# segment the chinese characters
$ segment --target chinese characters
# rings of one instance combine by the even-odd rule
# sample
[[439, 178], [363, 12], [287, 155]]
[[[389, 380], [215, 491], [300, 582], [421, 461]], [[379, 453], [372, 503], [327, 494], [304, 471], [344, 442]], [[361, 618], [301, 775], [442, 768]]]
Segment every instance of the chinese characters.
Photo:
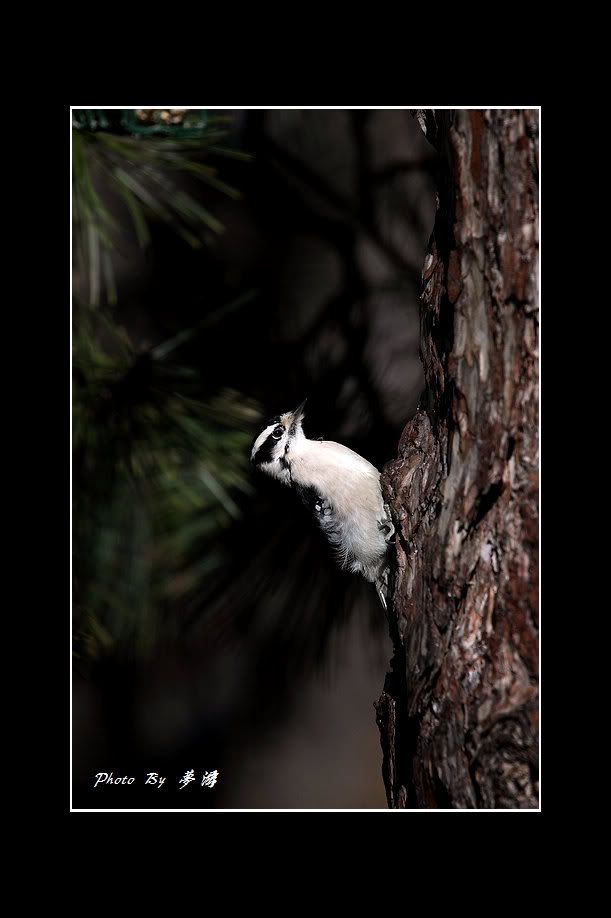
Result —
[[[93, 786], [95, 789], [100, 785], [133, 785], [136, 781], [136, 777], [127, 775], [115, 777], [113, 772], [97, 772]], [[143, 783], [159, 790], [165, 785], [168, 778], [156, 772], [150, 772], [145, 775]], [[207, 771], [201, 772], [200, 787], [212, 788], [216, 785], [219, 775], [219, 770]], [[177, 790], [183, 790], [191, 784], [199, 780], [199, 775], [196, 775], [195, 769], [189, 769], [177, 781]]]
[[[200, 786], [214, 787], [217, 781], [219, 773], [218, 770], [210, 772], [207, 771], [203, 773], [201, 784]], [[182, 786], [181, 789], [183, 789], [191, 782], [195, 780], [195, 775], [194, 770], [190, 770], [181, 778], [179, 782]]]

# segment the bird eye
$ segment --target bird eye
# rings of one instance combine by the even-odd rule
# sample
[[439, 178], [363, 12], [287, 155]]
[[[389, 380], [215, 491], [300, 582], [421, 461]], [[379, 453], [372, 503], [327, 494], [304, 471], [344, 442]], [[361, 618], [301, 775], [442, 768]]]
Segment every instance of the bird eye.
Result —
[[272, 432], [272, 436], [275, 440], [279, 440], [282, 436], [284, 432], [284, 428], [280, 426], [276, 427], [274, 431]]

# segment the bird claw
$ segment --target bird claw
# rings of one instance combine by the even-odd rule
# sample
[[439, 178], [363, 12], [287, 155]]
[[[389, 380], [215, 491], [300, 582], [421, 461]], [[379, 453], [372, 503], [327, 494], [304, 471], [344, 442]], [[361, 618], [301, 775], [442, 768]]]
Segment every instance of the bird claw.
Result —
[[386, 512], [386, 520], [383, 524], [379, 524], [379, 528], [385, 530], [385, 540], [388, 544], [395, 534], [396, 530], [392, 521], [390, 510], [387, 504], [384, 504], [384, 508]]
[[387, 612], [387, 604], [385, 596], [382, 589], [378, 583], [376, 586], [378, 595], [379, 597], [385, 612]]

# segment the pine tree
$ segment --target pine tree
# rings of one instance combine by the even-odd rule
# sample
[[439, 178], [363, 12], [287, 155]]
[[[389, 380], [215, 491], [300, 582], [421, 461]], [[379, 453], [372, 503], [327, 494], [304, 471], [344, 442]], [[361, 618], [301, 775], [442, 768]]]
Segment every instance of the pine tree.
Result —
[[76, 654], [82, 664], [102, 653], [146, 655], [162, 634], [171, 634], [180, 628], [181, 607], [195, 592], [201, 593], [210, 575], [223, 563], [223, 545], [219, 536], [239, 515], [250, 490], [247, 478], [248, 448], [259, 413], [257, 405], [240, 393], [225, 389], [205, 377], [191, 347], [254, 298], [250, 289], [232, 302], [209, 307], [195, 327], [179, 329], [170, 339], [146, 347], [131, 337], [122, 319], [123, 302], [114, 277], [113, 260], [131, 224], [141, 247], [150, 245], [150, 224], [163, 222], [193, 248], [206, 245], [206, 233], [219, 234], [225, 230], [219, 219], [179, 185], [181, 176], [193, 176], [224, 194], [238, 199], [240, 192], [221, 180], [216, 163], [226, 156], [248, 161], [246, 153], [221, 145], [227, 136], [227, 120], [196, 111], [77, 110], [73, 114], [73, 553]]
[[390, 807], [534, 808], [538, 801], [538, 111], [471, 111], [419, 112], [418, 118], [440, 155], [439, 203], [430, 250], [424, 265], [421, 319], [421, 350], [428, 389], [419, 410], [403, 431], [397, 459], [384, 467], [383, 482], [397, 526], [395, 585], [390, 622], [396, 652], [377, 711], [384, 753], [385, 784]]

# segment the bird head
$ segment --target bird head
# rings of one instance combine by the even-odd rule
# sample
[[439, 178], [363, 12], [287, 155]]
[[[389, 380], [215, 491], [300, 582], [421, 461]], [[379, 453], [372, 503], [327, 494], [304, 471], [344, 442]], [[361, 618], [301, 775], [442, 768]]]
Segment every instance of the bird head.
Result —
[[290, 483], [290, 475], [288, 465], [288, 455], [292, 446], [300, 439], [304, 437], [302, 426], [306, 399], [293, 411], [288, 412], [270, 419], [256, 437], [251, 452], [251, 460], [258, 469], [286, 483]]

